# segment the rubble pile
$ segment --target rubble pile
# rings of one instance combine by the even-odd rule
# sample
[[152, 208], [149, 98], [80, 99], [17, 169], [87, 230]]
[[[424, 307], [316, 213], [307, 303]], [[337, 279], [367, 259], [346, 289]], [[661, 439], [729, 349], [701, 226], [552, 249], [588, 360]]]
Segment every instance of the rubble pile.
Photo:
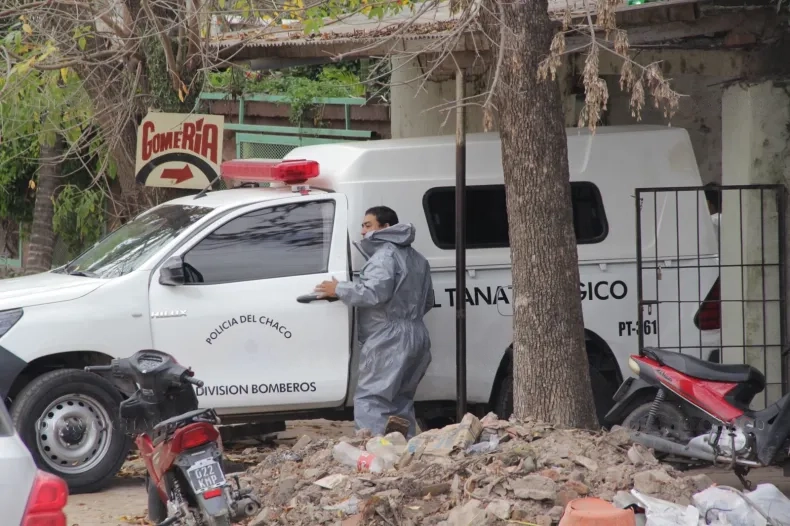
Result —
[[254, 526], [281, 524], [310, 526], [409, 525], [476, 526], [514, 523], [545, 525], [557, 524], [569, 500], [591, 495], [611, 502], [619, 492], [632, 490], [684, 506], [690, 504], [692, 495], [713, 484], [707, 476], [685, 477], [669, 466], [662, 465], [646, 450], [630, 443], [628, 430], [616, 427], [610, 432], [560, 429], [538, 422], [503, 421], [491, 414], [480, 420], [468, 413], [461, 423], [422, 433], [408, 442], [397, 432], [378, 439], [361, 434], [339, 441], [300, 438], [293, 447], [276, 449], [247, 471], [241, 482], [252, 484], [264, 504], [261, 513], [249, 523]]

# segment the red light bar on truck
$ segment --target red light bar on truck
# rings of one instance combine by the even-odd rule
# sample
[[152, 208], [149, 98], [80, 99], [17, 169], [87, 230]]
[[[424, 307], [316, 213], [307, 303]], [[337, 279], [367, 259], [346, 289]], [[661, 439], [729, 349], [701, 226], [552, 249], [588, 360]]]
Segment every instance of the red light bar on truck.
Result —
[[259, 183], [282, 183], [292, 185], [300, 184], [319, 175], [319, 162], [301, 159], [287, 160], [257, 159], [237, 159], [221, 163], [221, 175], [223, 179], [240, 182]]

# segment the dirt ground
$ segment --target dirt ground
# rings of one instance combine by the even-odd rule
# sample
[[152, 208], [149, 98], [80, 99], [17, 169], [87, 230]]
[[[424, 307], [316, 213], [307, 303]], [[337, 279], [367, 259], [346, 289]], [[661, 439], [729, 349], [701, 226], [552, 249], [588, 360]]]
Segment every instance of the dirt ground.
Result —
[[[109, 488], [99, 493], [71, 496], [66, 511], [69, 526], [114, 526], [145, 525], [146, 495], [143, 485], [144, 468], [140, 460], [130, 460]], [[317, 420], [289, 422], [286, 432], [278, 434], [277, 441], [284, 444], [291, 443], [304, 434], [314, 437], [334, 438], [353, 435], [353, 423]], [[775, 485], [787, 495], [790, 495], [790, 478], [785, 478], [780, 469], [761, 469], [751, 473], [749, 479], [755, 484], [769, 482]], [[742, 488], [735, 475], [723, 469], [696, 470], [687, 474], [706, 473], [718, 484]], [[255, 445], [255, 440], [228, 446], [230, 461], [239, 461], [244, 448]]]
[[[138, 460], [133, 460], [126, 463], [110, 487], [99, 493], [70, 496], [66, 511], [68, 526], [116, 526], [145, 525], [145, 517], [147, 506], [147, 498], [143, 483], [144, 465]], [[304, 434], [314, 437], [336, 438], [342, 436], [350, 436], [354, 433], [353, 422], [332, 422], [323, 420], [289, 422], [286, 431], [278, 434], [278, 440], [288, 444]], [[235, 458], [234, 453], [256, 444], [254, 440], [247, 440], [242, 443], [229, 445], [231, 461]]]

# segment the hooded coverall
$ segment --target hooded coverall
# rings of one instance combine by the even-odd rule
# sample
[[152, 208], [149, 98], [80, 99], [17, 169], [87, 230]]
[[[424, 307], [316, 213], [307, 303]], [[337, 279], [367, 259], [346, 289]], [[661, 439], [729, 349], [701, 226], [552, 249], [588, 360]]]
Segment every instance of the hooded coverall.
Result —
[[358, 308], [358, 335], [362, 345], [359, 358], [359, 374], [354, 399], [355, 425], [357, 429], [368, 428], [375, 434], [383, 434], [389, 417], [397, 416], [410, 421], [409, 438], [416, 433], [416, 420], [414, 410], [414, 395], [431, 362], [430, 338], [422, 317], [435, 305], [429, 262], [411, 246], [415, 238], [414, 225], [401, 223], [381, 230], [369, 232], [357, 246], [367, 260], [357, 281], [338, 283], [336, 290], [337, 297], [347, 305]]

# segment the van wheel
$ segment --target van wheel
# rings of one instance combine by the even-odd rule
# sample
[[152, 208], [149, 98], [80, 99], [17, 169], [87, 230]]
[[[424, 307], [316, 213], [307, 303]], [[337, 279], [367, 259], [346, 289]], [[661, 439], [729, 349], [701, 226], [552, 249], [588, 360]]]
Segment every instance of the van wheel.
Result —
[[118, 409], [122, 399], [121, 395], [109, 381], [95, 374], [73, 369], [63, 369], [50, 372], [37, 377], [20, 392], [12, 406], [12, 417], [22, 439], [26, 444], [39, 468], [59, 476], [67, 482], [71, 493], [87, 493], [103, 489], [120, 469], [131, 447], [131, 441], [120, 429], [118, 422]]
[[[599, 423], [602, 422], [605, 416], [614, 404], [613, 397], [616, 390], [596, 368], [590, 368], [589, 371], [592, 387], [594, 402]], [[494, 405], [494, 411], [500, 419], [508, 419], [513, 413], [513, 379], [511, 371], [501, 382]]]

